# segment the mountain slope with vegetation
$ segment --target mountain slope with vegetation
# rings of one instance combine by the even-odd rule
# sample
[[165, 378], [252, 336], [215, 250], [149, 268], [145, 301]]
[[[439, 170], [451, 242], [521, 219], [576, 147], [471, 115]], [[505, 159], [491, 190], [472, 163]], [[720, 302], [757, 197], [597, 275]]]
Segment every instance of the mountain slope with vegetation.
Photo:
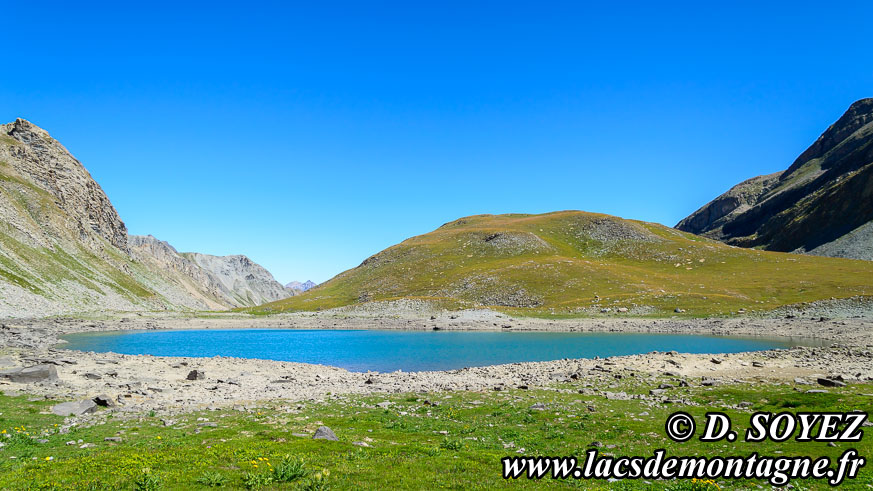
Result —
[[169, 245], [151, 237], [128, 236], [126, 227], [106, 195], [80, 162], [44, 130], [23, 119], [0, 126], [0, 317], [29, 317], [101, 310], [212, 310], [251, 305], [288, 296], [281, 285], [259, 266], [246, 259], [248, 267], [236, 272], [244, 279], [250, 276], [258, 282], [267, 276], [276, 295], [228, 293], [214, 274], [181, 256]]
[[720, 240], [733, 245], [777, 251], [790, 251], [830, 256], [873, 260], [873, 97], [856, 102], [783, 172], [752, 178], [737, 185], [677, 224], [675, 228]]
[[684, 309], [690, 314], [726, 313], [743, 309], [770, 309], [790, 303], [873, 294], [873, 266], [871, 262], [759, 251], [732, 247], [716, 241], [655, 224], [578, 211], [567, 211], [536, 215], [483, 215], [467, 217], [445, 224], [433, 232], [410, 238], [373, 256], [355, 268], [342, 273], [306, 293], [250, 310], [261, 313], [327, 309], [376, 301], [409, 298], [426, 299], [450, 307], [494, 306], [510, 312], [561, 315], [613, 312], [658, 315]]

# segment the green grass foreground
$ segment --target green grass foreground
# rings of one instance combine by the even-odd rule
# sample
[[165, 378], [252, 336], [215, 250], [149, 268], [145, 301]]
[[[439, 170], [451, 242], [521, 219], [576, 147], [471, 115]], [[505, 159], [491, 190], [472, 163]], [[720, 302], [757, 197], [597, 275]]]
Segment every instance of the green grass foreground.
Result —
[[[330, 397], [324, 402], [285, 403], [277, 400], [258, 409], [206, 411], [172, 416], [149, 414], [132, 417], [117, 413], [90, 428], [80, 427], [59, 435], [63, 419], [47, 412], [52, 402], [29, 402], [27, 397], [0, 396], [0, 443], [0, 489], [203, 489], [211, 487], [262, 489], [463, 489], [522, 488], [643, 489], [653, 486], [663, 489], [717, 489], [715, 484], [669, 481], [649, 483], [643, 480], [612, 483], [554, 479], [503, 481], [500, 458], [509, 455], [578, 456], [593, 446], [614, 456], [647, 455], [662, 447], [671, 455], [801, 455], [838, 457], [850, 444], [800, 443], [792, 439], [784, 443], [700, 443], [696, 438], [686, 443], [673, 443], [665, 437], [664, 422], [670, 413], [684, 409], [701, 422], [706, 411], [725, 410], [742, 436], [752, 411], [837, 411], [870, 410], [872, 385], [853, 385], [816, 394], [805, 393], [809, 386], [773, 385], [698, 387], [667, 389], [667, 397], [689, 401], [690, 405], [634, 400], [608, 400], [604, 396], [579, 394], [580, 384], [560, 384], [551, 389]], [[651, 383], [640, 384], [628, 377], [607, 390], [647, 394]], [[848, 489], [868, 489], [873, 483], [873, 465], [866, 465], [858, 478], [843, 485]], [[719, 481], [716, 485], [726, 489], [770, 487], [764, 481]], [[333, 429], [341, 441], [312, 440], [309, 436], [322, 423]], [[825, 482], [791, 481], [795, 489], [827, 489]], [[853, 447], [869, 459], [873, 445], [869, 436]], [[530, 409], [536, 402], [546, 405], [546, 410]], [[121, 442], [103, 441], [107, 437], [121, 437]], [[81, 443], [93, 443], [94, 447], [80, 449]], [[352, 442], [366, 442], [370, 447], [355, 446]], [[37, 444], [32, 436], [48, 441]]]

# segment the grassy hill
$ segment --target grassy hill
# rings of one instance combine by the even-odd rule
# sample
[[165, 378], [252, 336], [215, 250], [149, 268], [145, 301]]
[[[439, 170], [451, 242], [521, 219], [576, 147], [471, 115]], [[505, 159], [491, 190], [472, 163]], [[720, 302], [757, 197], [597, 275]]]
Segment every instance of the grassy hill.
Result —
[[429, 299], [450, 307], [494, 306], [511, 313], [537, 315], [579, 315], [627, 309], [628, 314], [657, 315], [684, 309], [690, 315], [706, 315], [747, 309], [762, 310], [799, 302], [873, 294], [873, 262], [787, 254], [737, 248], [657, 224], [577, 211], [567, 211], [536, 215], [513, 214], [469, 216], [446, 224], [430, 233], [410, 238], [365, 260], [360, 266], [342, 273], [305, 294], [249, 309], [257, 313], [326, 309], [372, 301], [411, 298]]

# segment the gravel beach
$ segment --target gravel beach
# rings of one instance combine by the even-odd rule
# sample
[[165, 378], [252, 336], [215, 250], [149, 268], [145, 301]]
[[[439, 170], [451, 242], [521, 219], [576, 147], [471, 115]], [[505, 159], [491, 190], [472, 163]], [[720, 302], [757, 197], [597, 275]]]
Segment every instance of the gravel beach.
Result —
[[[603, 387], [603, 380], [634, 376], [644, 380], [667, 376], [691, 384], [754, 383], [761, 380], [792, 383], [814, 390], [822, 378], [839, 384], [854, 380], [873, 380], [873, 319], [868, 315], [829, 319], [805, 311], [776, 318], [652, 319], [612, 317], [564, 320], [517, 318], [487, 310], [428, 313], [402, 307], [371, 311], [349, 310], [264, 317], [224, 314], [196, 317], [161, 314], [128, 314], [110, 319], [47, 319], [3, 321], [0, 327], [0, 389], [6, 394], [26, 394], [58, 400], [86, 400], [101, 396], [124, 412], [158, 411], [163, 413], [252, 404], [269, 400], [297, 401], [316, 400], [339, 394], [499, 390], [514, 388], [546, 387], [563, 380], [592, 381], [592, 387]], [[430, 372], [357, 373], [330, 366], [228, 357], [194, 358], [83, 352], [63, 349], [60, 335], [83, 332], [172, 329], [247, 329], [251, 328], [356, 329], [534, 330], [555, 331], [664, 333], [805, 338], [818, 340], [822, 347], [801, 347], [735, 354], [701, 355], [666, 352], [617, 357], [521, 363]], [[43, 367], [30, 375], [17, 372], [26, 367]]]

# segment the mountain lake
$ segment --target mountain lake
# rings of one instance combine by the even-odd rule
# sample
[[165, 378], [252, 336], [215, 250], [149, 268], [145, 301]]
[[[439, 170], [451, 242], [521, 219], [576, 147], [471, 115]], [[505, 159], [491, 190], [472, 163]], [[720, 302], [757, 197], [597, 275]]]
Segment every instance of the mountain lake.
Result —
[[550, 360], [618, 356], [670, 350], [687, 353], [730, 353], [792, 347], [822, 345], [814, 340], [800, 339], [670, 334], [550, 332], [351, 330], [242, 329], [224, 330], [200, 330], [116, 331], [112, 332], [71, 334], [61, 337], [69, 343], [57, 347], [73, 350], [141, 355], [193, 357], [211, 357], [216, 356], [263, 359], [335, 366], [358, 372], [371, 371], [379, 372], [449, 370], [467, 367]]

